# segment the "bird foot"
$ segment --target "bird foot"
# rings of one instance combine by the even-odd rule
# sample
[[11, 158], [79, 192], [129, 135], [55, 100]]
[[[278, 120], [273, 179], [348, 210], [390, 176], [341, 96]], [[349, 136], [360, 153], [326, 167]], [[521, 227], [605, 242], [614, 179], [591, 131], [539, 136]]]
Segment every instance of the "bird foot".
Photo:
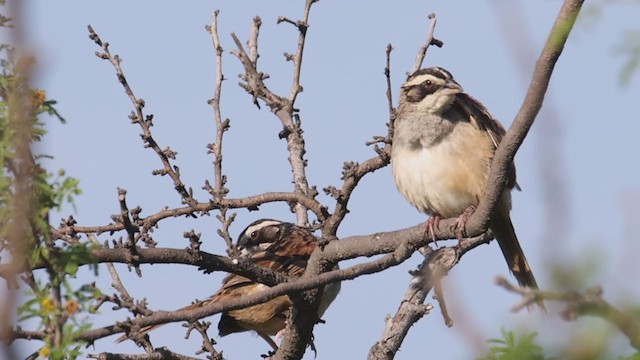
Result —
[[438, 214], [433, 214], [433, 215], [429, 217], [426, 223], [426, 228], [427, 236], [430, 236], [433, 242], [436, 246], [437, 248], [437, 243], [436, 234], [435, 230], [439, 228], [439, 223], [441, 218]]
[[466, 228], [466, 223], [476, 210], [475, 206], [471, 205], [463, 211], [463, 213], [459, 215], [450, 228], [451, 230], [455, 231], [456, 237], [460, 243], [467, 237]]

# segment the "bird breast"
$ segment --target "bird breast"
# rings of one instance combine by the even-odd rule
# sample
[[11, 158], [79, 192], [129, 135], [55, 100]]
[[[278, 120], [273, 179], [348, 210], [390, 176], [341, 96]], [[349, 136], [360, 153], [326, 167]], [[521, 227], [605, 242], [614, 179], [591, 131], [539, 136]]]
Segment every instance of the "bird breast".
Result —
[[446, 137], [440, 141], [427, 146], [422, 145], [412, 146], [408, 143], [398, 142], [393, 144], [392, 153], [392, 169], [396, 185], [399, 191], [410, 203], [421, 211], [430, 214], [437, 214], [443, 217], [452, 217], [460, 215], [465, 209], [472, 205], [476, 206], [483, 191], [494, 151], [493, 145], [488, 135], [474, 127], [474, 124], [468, 123], [457, 123]]

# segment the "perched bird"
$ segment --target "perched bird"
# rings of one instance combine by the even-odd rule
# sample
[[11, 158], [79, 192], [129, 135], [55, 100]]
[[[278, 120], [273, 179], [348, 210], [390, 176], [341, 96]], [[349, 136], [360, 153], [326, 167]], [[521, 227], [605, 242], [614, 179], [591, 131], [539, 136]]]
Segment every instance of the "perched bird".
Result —
[[[458, 217], [456, 224], [458, 238], [462, 240], [466, 220], [474, 211], [484, 191], [495, 150], [506, 132], [504, 128], [479, 101], [466, 94], [448, 71], [438, 66], [419, 70], [410, 75], [402, 86], [392, 142], [391, 162], [394, 179], [399, 191], [415, 208], [430, 215], [426, 228], [433, 235], [440, 218]], [[517, 188], [515, 167], [512, 163], [508, 169], [506, 186], [491, 216], [489, 226], [497, 240], [510, 270], [521, 286], [537, 288], [536, 281], [517, 238], [510, 218], [511, 200], [511, 189]]]
[[[297, 226], [293, 224], [271, 219], [260, 219], [250, 224], [240, 235], [237, 242], [237, 247], [240, 251], [242, 256], [260, 266], [295, 277], [301, 276], [306, 267], [308, 259], [316, 247], [318, 241], [308, 228]], [[278, 347], [271, 337], [285, 329], [287, 317], [293, 304], [287, 295], [283, 295], [263, 303], [222, 313], [218, 326], [220, 336], [239, 332], [254, 331], [268, 343], [276, 351]], [[221, 288], [213, 295], [204, 301], [198, 302], [183, 308], [180, 310], [197, 308], [210, 304], [234, 299], [251, 295], [265, 290], [269, 287], [236, 274], [229, 274], [223, 280]], [[326, 285], [318, 309], [318, 320], [322, 316], [332, 301], [336, 298], [340, 288], [340, 282]], [[156, 325], [141, 330], [146, 333], [160, 326]], [[117, 342], [123, 341], [127, 337], [120, 337]]]

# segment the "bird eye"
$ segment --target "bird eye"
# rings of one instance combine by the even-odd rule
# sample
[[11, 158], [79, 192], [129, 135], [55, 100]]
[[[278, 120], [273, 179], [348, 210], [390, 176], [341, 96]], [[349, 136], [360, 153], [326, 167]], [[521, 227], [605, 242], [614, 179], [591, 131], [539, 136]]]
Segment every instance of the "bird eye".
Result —
[[255, 239], [257, 237], [257, 233], [258, 232], [255, 231], [251, 232], [250, 237], [250, 238]]
[[425, 84], [423, 85], [430, 86], [432, 85], [432, 81], [431, 80], [427, 80], [423, 83]]

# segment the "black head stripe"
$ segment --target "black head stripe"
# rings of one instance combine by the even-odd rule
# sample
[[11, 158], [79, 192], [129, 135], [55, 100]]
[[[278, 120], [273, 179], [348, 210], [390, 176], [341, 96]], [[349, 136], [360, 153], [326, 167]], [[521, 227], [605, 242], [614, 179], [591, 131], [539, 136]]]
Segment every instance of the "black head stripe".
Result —
[[238, 246], [254, 246], [263, 243], [268, 243], [277, 240], [281, 228], [287, 224], [281, 221], [272, 219], [258, 219], [246, 227], [239, 236], [237, 243]]
[[439, 67], [432, 67], [430, 68], [425, 68], [418, 70], [412, 74], [408, 76], [407, 80], [408, 80], [420, 75], [431, 75], [438, 78], [445, 80], [451, 79], [453, 78], [450, 72], [449, 73], [446, 69]]
[[[407, 101], [412, 102], [420, 102], [425, 97], [430, 94], [430, 93], [426, 87], [421, 84], [417, 85], [414, 85], [404, 89], [406, 96]], [[433, 92], [432, 90], [431, 93]]]

